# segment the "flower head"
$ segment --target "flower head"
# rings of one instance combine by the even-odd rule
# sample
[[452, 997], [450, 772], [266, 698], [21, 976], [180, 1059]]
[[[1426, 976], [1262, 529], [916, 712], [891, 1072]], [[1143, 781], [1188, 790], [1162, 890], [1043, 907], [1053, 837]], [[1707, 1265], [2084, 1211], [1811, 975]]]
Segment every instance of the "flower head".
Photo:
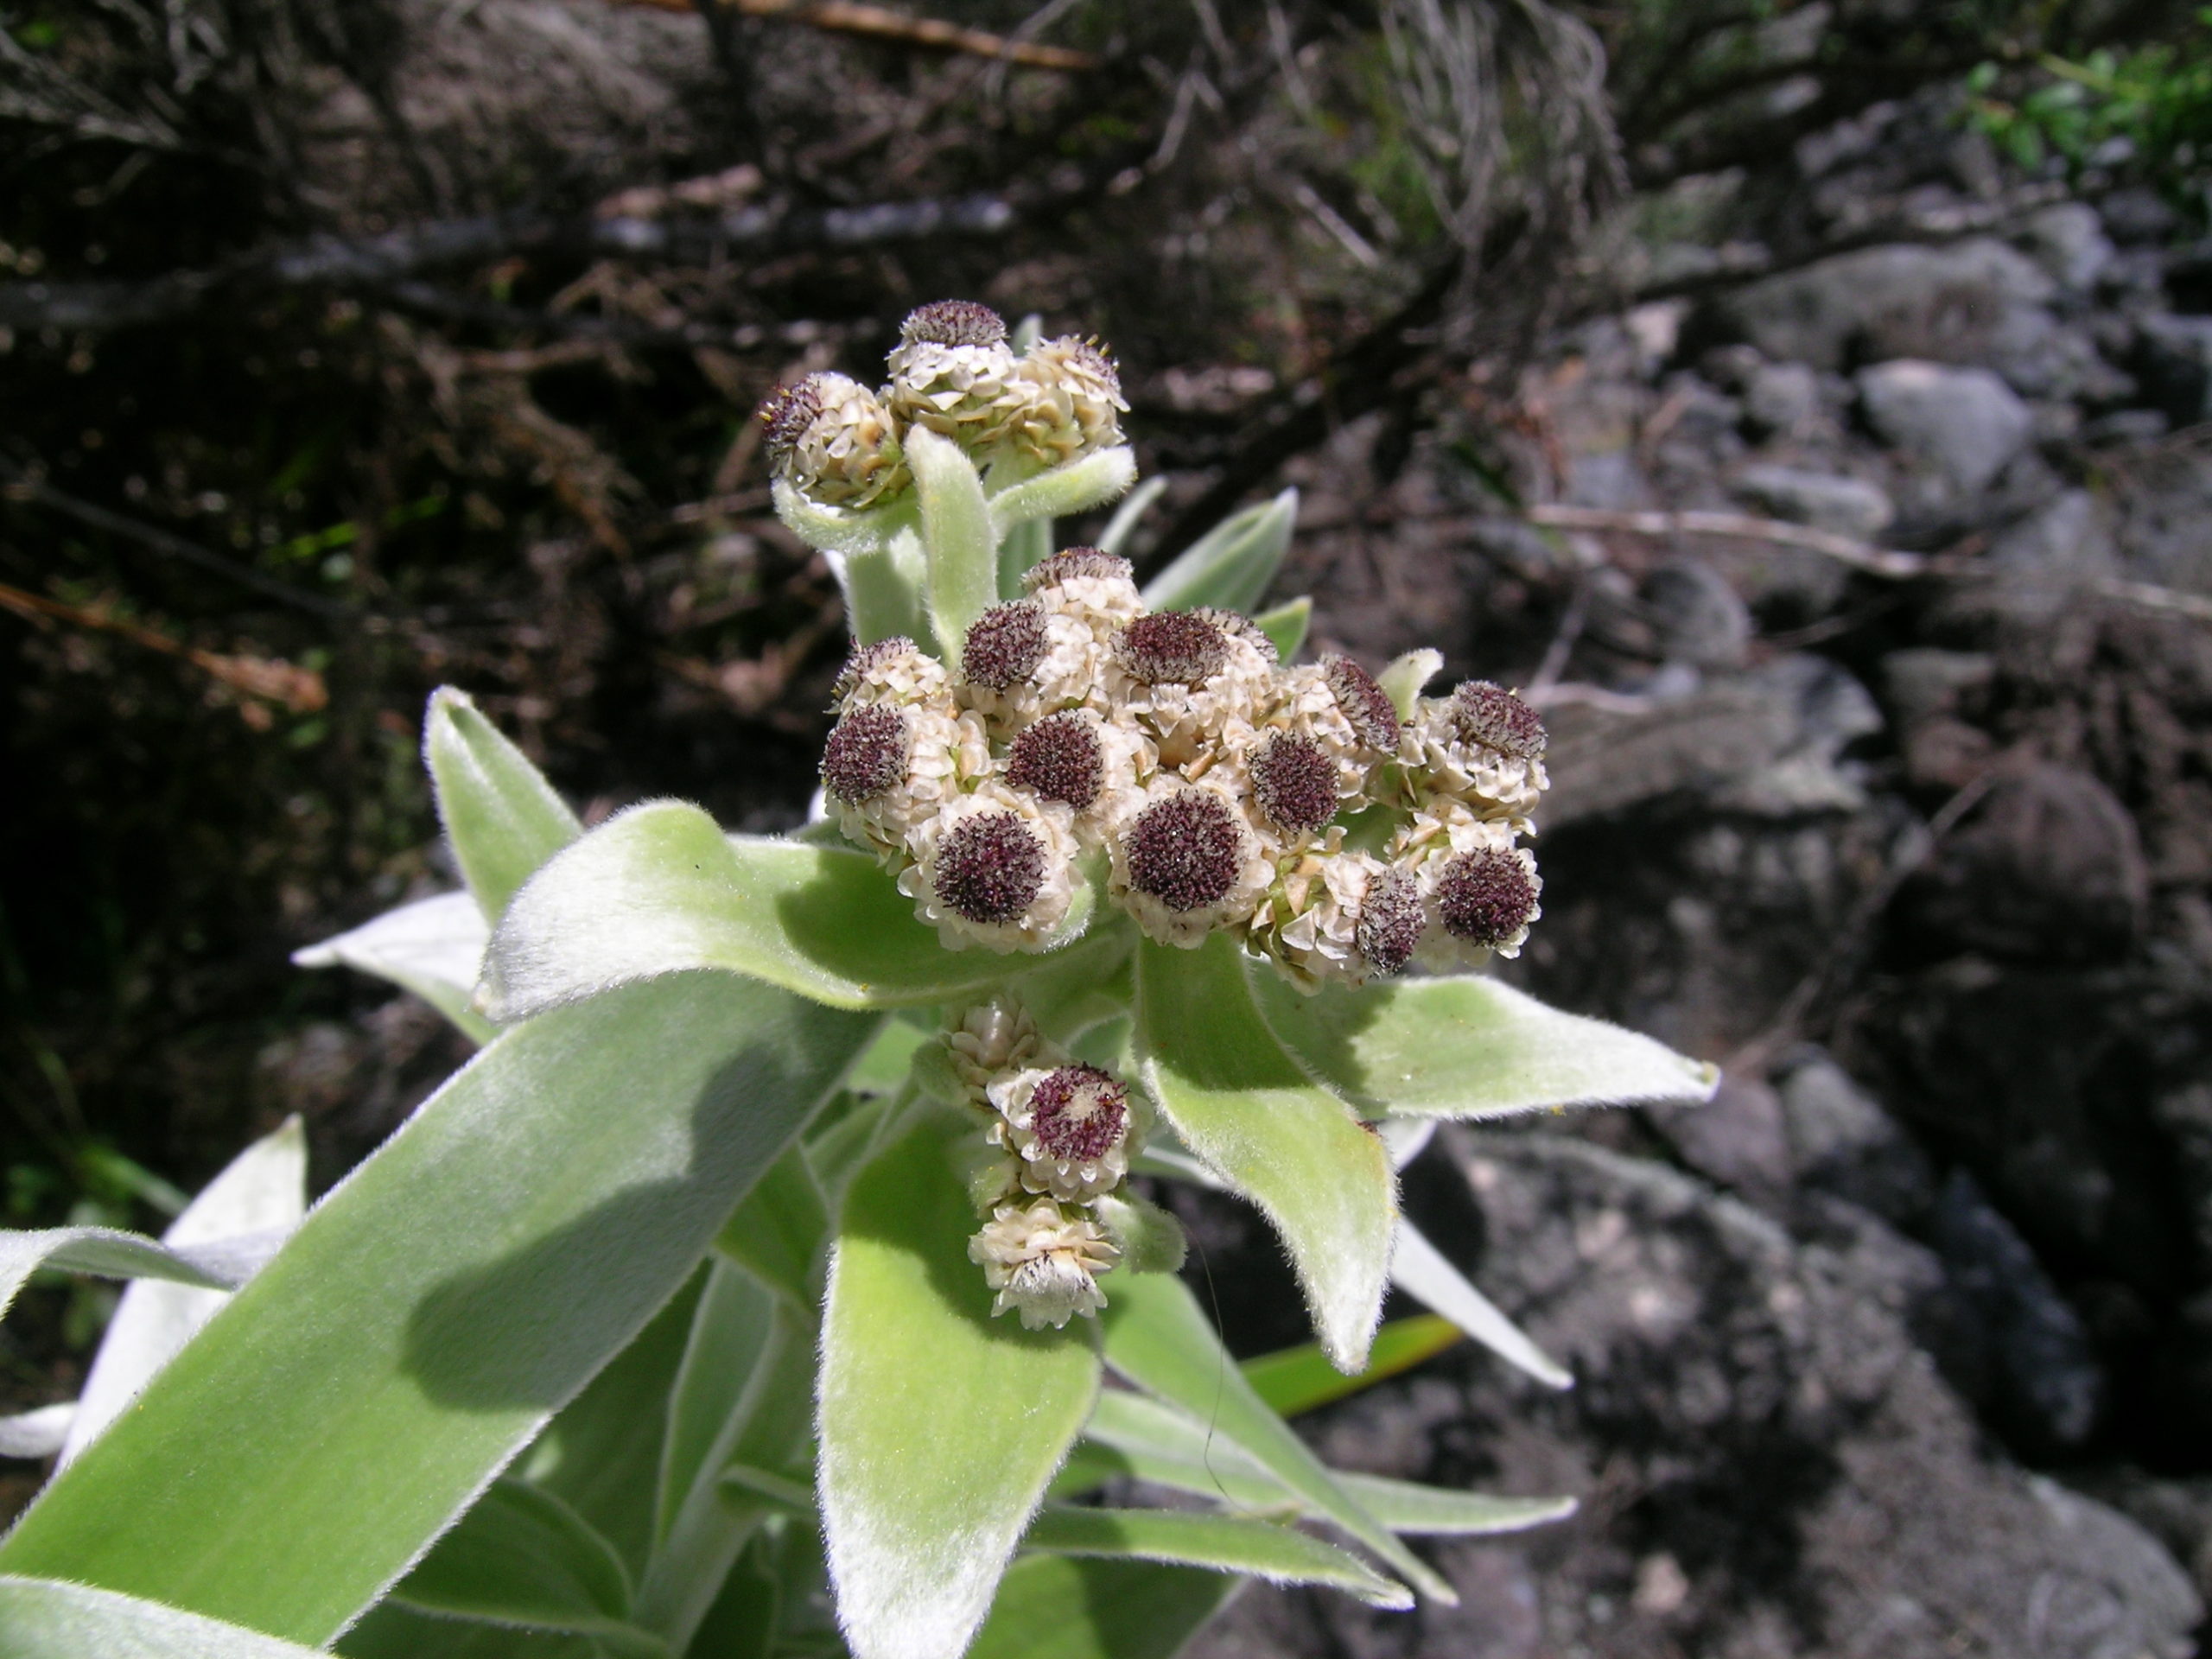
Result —
[[969, 1259], [984, 1268], [987, 1286], [996, 1293], [993, 1314], [1017, 1312], [1026, 1329], [1061, 1328], [1076, 1315], [1094, 1316], [1106, 1300], [1096, 1281], [1118, 1261], [1120, 1253], [1096, 1223], [1069, 1214], [1052, 1198], [1041, 1197], [1030, 1205], [1001, 1204], [969, 1244]]
[[1046, 1193], [1070, 1204], [1087, 1202], [1116, 1188], [1127, 1174], [1130, 1115], [1126, 1089], [1112, 1074], [1095, 1066], [1072, 1063], [1048, 1070], [1032, 1068], [1001, 1078], [988, 1088], [989, 1100], [1001, 1116], [992, 1138], [1010, 1148], [1020, 1160], [1019, 1180], [1031, 1192]]
[[1249, 916], [1265, 892], [1273, 872], [1235, 802], [1217, 787], [1163, 779], [1156, 784], [1113, 839], [1110, 891], [1122, 900], [1147, 936], [1160, 942], [1195, 948], [1213, 928]]
[[1116, 416], [1129, 407], [1122, 397], [1117, 367], [1096, 341], [1068, 336], [1037, 342], [1016, 365], [997, 411], [997, 440], [1028, 464], [1052, 467], [1123, 442]]
[[776, 475], [811, 500], [833, 507], [861, 510], [905, 486], [909, 479], [892, 416], [868, 389], [842, 375], [823, 372], [774, 392], [757, 413], [766, 430], [767, 452]]
[[899, 876], [899, 887], [917, 900], [917, 915], [938, 928], [943, 943], [954, 950], [977, 944], [1000, 950], [1040, 950], [1049, 946], [1073, 903], [1075, 845], [1065, 809], [1049, 809], [994, 781], [947, 801], [934, 816], [914, 829], [906, 842], [914, 865]]
[[944, 301], [920, 307], [902, 323], [900, 342], [887, 359], [892, 379], [888, 404], [894, 416], [974, 446], [995, 442], [1004, 416], [997, 410], [1014, 374], [1016, 360], [1006, 341], [1005, 321], [988, 308], [970, 301]]

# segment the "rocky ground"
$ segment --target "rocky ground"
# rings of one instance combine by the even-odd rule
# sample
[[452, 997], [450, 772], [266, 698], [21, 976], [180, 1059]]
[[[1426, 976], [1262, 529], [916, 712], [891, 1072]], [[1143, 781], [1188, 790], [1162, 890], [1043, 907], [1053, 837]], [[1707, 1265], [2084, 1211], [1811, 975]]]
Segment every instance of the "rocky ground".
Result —
[[[1408, 1207], [1580, 1381], [1553, 1396], [1467, 1351], [1330, 1411], [1318, 1433], [1332, 1459], [1378, 1471], [1584, 1497], [1575, 1520], [1527, 1540], [1438, 1552], [1467, 1599], [1460, 1610], [1399, 1619], [1304, 1592], [1254, 1592], [1202, 1641], [1203, 1655], [2043, 1655], [2120, 1659], [2195, 1652], [2212, 1581], [2212, 469], [2205, 253], [2175, 252], [2156, 204], [2123, 194], [1993, 217], [1988, 234], [1863, 246], [1753, 283], [1631, 309], [1562, 338], [1520, 398], [1526, 421], [1480, 481], [1441, 439], [1383, 478], [1351, 431], [1319, 465], [1294, 582], [1322, 594], [1324, 633], [1376, 656], [1429, 637], [1465, 642], [1453, 671], [1516, 671], [1552, 720], [1554, 787], [1541, 836], [1548, 913], [1512, 976], [1560, 1003], [1637, 1025], [1728, 1068], [1711, 1106], [1459, 1132], [1408, 1173]], [[1863, 200], [1872, 171], [1933, 209], [1986, 203], [1992, 192], [1895, 108], [1796, 154], [1808, 199]], [[1753, 515], [1922, 557], [1890, 574], [1770, 538], [1656, 533], [1631, 515], [1668, 510]], [[1210, 1230], [1211, 1273], [1265, 1272], [1264, 1245], [1225, 1216]], [[1517, 499], [1596, 510], [1566, 535], [1531, 531]], [[1517, 611], [1519, 662], [1479, 654]], [[1255, 1346], [1288, 1333], [1257, 1319], [1241, 1335]]]

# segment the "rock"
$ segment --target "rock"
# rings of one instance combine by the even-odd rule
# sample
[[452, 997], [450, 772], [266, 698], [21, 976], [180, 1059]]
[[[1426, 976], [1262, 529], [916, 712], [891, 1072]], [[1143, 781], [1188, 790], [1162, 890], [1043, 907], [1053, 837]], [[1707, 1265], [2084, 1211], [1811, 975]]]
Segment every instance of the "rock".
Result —
[[2030, 215], [2015, 240], [2063, 289], [2077, 296], [2088, 296], [2112, 259], [2114, 249], [2094, 208], [2082, 202], [2062, 202]]
[[1955, 712], [1965, 695], [1985, 689], [1993, 681], [1997, 664], [1991, 654], [1913, 646], [1891, 652], [1881, 659], [1883, 696], [1897, 724], [1907, 727], [1929, 717]]
[[1840, 535], [1871, 541], [1890, 524], [1895, 512], [1888, 494], [1877, 486], [1854, 478], [1806, 471], [1780, 466], [1761, 465], [1742, 468], [1731, 482], [1735, 493], [1773, 515]]
[[1648, 1116], [1688, 1166], [1707, 1178], [1732, 1189], [1764, 1208], [1778, 1204], [1791, 1179], [1792, 1154], [1784, 1128], [1783, 1109], [1775, 1090], [1756, 1077], [1743, 1077], [1727, 1074], [1712, 1099], [1699, 1105], [1649, 1108]]
[[1961, 1322], [1974, 1351], [1949, 1374], [2018, 1444], [2044, 1456], [2079, 1446], [2094, 1426], [2105, 1382], [2080, 1317], [2061, 1295], [2027, 1243], [1989, 1203], [1969, 1173], [1954, 1170], [1936, 1203], [1928, 1236], [1965, 1318]]
[[2079, 435], [2082, 442], [2094, 448], [2126, 448], [2152, 443], [2167, 435], [2172, 423], [2159, 410], [2145, 409], [2120, 409], [2085, 423]]
[[1934, 1172], [1926, 1156], [1893, 1118], [1827, 1056], [1816, 1051], [1797, 1058], [1782, 1077], [1778, 1096], [1795, 1179], [1803, 1185], [1843, 1198], [1904, 1230], [1923, 1224], [1936, 1194]]
[[2206, 533], [2212, 522], [2212, 452], [2201, 446], [2177, 446], [2145, 458], [2130, 472], [2129, 488], [2121, 495], [2119, 544], [2129, 576], [2202, 594], [2212, 594], [2212, 536]]
[[2200, 1597], [2212, 1597], [2212, 1478], [2202, 1476], [2179, 1478], [2161, 1478], [2126, 1465], [2069, 1474], [2068, 1484], [2124, 1515], [2158, 1538], [2190, 1574]]
[[[1686, 1175], [1552, 1135], [1447, 1135], [1442, 1140], [1483, 1217], [1478, 1282], [1579, 1378], [1572, 1393], [1542, 1393], [1467, 1344], [1307, 1419], [1325, 1460], [1373, 1472], [1510, 1493], [1573, 1492], [1584, 1510], [1560, 1526], [1490, 1543], [1452, 1540], [1433, 1555], [1463, 1594], [1462, 1607], [1378, 1613], [1340, 1597], [1254, 1587], [1188, 1649], [1193, 1659], [1238, 1659], [1257, 1652], [1304, 1659], [1541, 1659], [1569, 1654], [1714, 1659], [1812, 1659], [1853, 1652], [1897, 1659], [2038, 1655], [2043, 1659], [2182, 1659], [2202, 1607], [2179, 1567], [2144, 1529], [2094, 1501], [2041, 1482], [1984, 1450], [1972, 1420], [1908, 1333], [1906, 1307], [1932, 1281], [1928, 1255], [1848, 1205], [1835, 1205], [1820, 1238], [1805, 1243]], [[1442, 1237], [1439, 1247], [1468, 1259], [1471, 1238]]]
[[1656, 645], [1662, 661], [1681, 663], [1702, 669], [1737, 668], [1743, 665], [1753, 630], [1749, 609], [1730, 584], [1707, 564], [1694, 559], [1675, 559], [1659, 566], [1645, 578], [1641, 592], [1642, 607], [1653, 628]]
[[2094, 775], [2070, 768], [2040, 764], [2000, 781], [1942, 842], [1900, 895], [1900, 910], [1923, 950], [1968, 950], [2026, 962], [2082, 963], [2116, 959], [2127, 952], [2144, 925], [2148, 900], [2148, 879], [2138, 830], [2125, 808]]
[[2170, 241], [2178, 224], [2174, 211], [2153, 190], [2137, 185], [2107, 193], [2096, 206], [2105, 230], [2113, 241], [2120, 245], [2161, 245]]
[[1748, 377], [1742, 392], [1745, 422], [1755, 436], [1791, 438], [1802, 435], [1813, 428], [1822, 413], [1820, 376], [1811, 368], [1802, 364], [1763, 364]]
[[2154, 315], [2138, 320], [2133, 368], [2146, 400], [2177, 427], [2212, 419], [2212, 317]]
[[2100, 580], [2119, 574], [2120, 564], [2113, 532], [2106, 507], [2086, 491], [2069, 489], [1999, 535], [1991, 548], [1986, 564], [1995, 580], [1987, 587], [1963, 596], [1963, 608], [1982, 607], [2001, 617], [2037, 624], [2051, 623], [2080, 601], [2083, 590]]
[[1691, 327], [1716, 340], [1746, 340], [1772, 360], [1803, 363], [1818, 369], [1845, 370], [1857, 362], [1896, 358], [1923, 358], [1967, 363], [1995, 361], [2028, 347], [2050, 324], [2045, 308], [2057, 286], [2033, 260], [1999, 241], [1975, 238], [1943, 247], [1898, 245], [1859, 250], [1751, 284], [1713, 301]]
[[1982, 492], [2027, 443], [2033, 424], [2030, 410], [2003, 381], [1986, 370], [1951, 368], [1930, 362], [1904, 359], [1880, 364], [1859, 372], [1858, 382], [1862, 410], [1871, 428], [1887, 443], [1931, 468], [1962, 496]]

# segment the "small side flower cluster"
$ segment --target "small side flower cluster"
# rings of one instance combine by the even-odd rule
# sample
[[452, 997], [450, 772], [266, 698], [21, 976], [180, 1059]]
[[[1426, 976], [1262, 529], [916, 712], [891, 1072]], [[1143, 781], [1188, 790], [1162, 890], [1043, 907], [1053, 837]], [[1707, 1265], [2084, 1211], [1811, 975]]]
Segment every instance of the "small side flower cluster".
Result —
[[969, 1104], [985, 1121], [985, 1147], [970, 1177], [970, 1195], [985, 1222], [968, 1247], [995, 1294], [994, 1314], [1015, 1312], [1026, 1328], [1061, 1327], [1075, 1315], [1094, 1315], [1107, 1300], [1097, 1282], [1123, 1255], [1099, 1216], [1100, 1202], [1122, 1195], [1130, 1158], [1143, 1142], [1141, 1103], [1117, 1077], [1100, 1068], [1074, 1061], [1045, 1041], [1020, 1007], [1001, 1000], [970, 1008], [946, 1036], [953, 1071]]
[[1503, 687], [1473, 681], [1402, 716], [1379, 683], [1348, 657], [1284, 668], [1267, 635], [1246, 617], [1222, 610], [1147, 613], [1125, 561], [1088, 548], [1052, 555], [1027, 574], [1027, 597], [993, 607], [971, 627], [955, 670], [898, 638], [856, 652], [837, 684], [839, 715], [822, 764], [826, 796], [846, 834], [876, 850], [949, 946], [1035, 951], [1052, 945], [1073, 905], [1086, 854], [1105, 855], [1108, 893], [1155, 941], [1187, 947], [1226, 927], [1305, 987], [1395, 973], [1414, 960], [1443, 969], [1517, 951], [1538, 912], [1539, 878], [1521, 838], [1544, 786], [1544, 729], [1533, 710]]
[[760, 409], [768, 454], [779, 479], [818, 505], [858, 512], [890, 504], [912, 482], [901, 439], [916, 424], [954, 440], [979, 467], [1017, 476], [1046, 470], [1122, 442], [1117, 416], [1126, 410], [1115, 364], [1096, 343], [1072, 335], [1038, 341], [1019, 357], [1012, 350], [1003, 319], [987, 307], [969, 301], [945, 301], [922, 307], [907, 316], [887, 363], [889, 383], [874, 391], [842, 374], [818, 372], [778, 391]]

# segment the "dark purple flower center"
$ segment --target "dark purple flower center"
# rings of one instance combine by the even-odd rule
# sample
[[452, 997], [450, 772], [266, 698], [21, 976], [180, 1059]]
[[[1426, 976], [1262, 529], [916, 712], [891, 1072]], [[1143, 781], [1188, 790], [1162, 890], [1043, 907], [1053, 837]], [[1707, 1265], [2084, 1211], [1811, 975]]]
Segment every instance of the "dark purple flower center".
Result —
[[1020, 916], [1038, 897], [1046, 877], [1046, 849], [1035, 833], [1013, 811], [986, 811], [963, 819], [946, 833], [937, 851], [934, 886], [938, 899], [956, 914], [976, 924], [1007, 923]]
[[1046, 716], [1021, 731], [1010, 746], [1007, 782], [1046, 799], [1061, 802], [1079, 811], [1094, 803], [1104, 784], [1103, 760], [1098, 737], [1081, 714], [1070, 710]]
[[1354, 937], [1361, 956], [1374, 970], [1385, 976], [1397, 974], [1413, 957], [1425, 928], [1425, 917], [1415, 879], [1405, 870], [1386, 870], [1371, 881], [1359, 909]]
[[1117, 648], [1121, 661], [1134, 677], [1147, 684], [1171, 683], [1195, 687], [1219, 671], [1227, 661], [1228, 640], [1220, 630], [1204, 618], [1190, 613], [1166, 612], [1135, 618], [1118, 636]]
[[1300, 733], [1280, 732], [1271, 734], [1255, 753], [1249, 766], [1255, 797], [1263, 814], [1284, 830], [1297, 833], [1319, 830], [1336, 815], [1335, 768], [1316, 741]]
[[1033, 601], [1022, 601], [998, 605], [985, 612], [971, 626], [963, 649], [962, 672], [969, 683], [1000, 690], [1030, 678], [1045, 655], [1047, 642], [1043, 608]]
[[781, 461], [789, 454], [823, 410], [816, 377], [810, 376], [795, 384], [777, 388], [759, 407], [755, 416], [765, 429], [766, 443], [771, 461]]
[[1359, 741], [1369, 748], [1386, 753], [1395, 752], [1400, 741], [1401, 722], [1396, 709], [1377, 682], [1358, 664], [1347, 657], [1333, 656], [1323, 660], [1324, 678], [1342, 713]]
[[1533, 875], [1516, 854], [1497, 850], [1484, 850], [1455, 855], [1447, 862], [1436, 887], [1438, 912], [1448, 933], [1465, 941], [1486, 947], [1502, 944], [1529, 924], [1537, 907], [1538, 892]]
[[1484, 747], [1512, 757], [1532, 760], [1544, 753], [1548, 739], [1542, 721], [1535, 710], [1511, 692], [1492, 683], [1471, 681], [1456, 687], [1450, 702], [1450, 715], [1455, 731], [1464, 743]]
[[913, 640], [905, 636], [894, 636], [868, 645], [857, 646], [849, 655], [833, 685], [833, 697], [842, 702], [862, 682], [904, 654], [916, 651]]
[[909, 742], [903, 715], [897, 709], [879, 705], [862, 705], [849, 711], [836, 723], [826, 742], [820, 772], [828, 793], [848, 804], [858, 804], [879, 796], [902, 781], [907, 766]]
[[971, 301], [949, 300], [925, 304], [909, 314], [901, 325], [901, 338], [909, 342], [925, 342], [950, 346], [988, 346], [1005, 341], [1007, 329], [1002, 318], [988, 306]]
[[1243, 831], [1225, 801], [1208, 790], [1191, 789], [1169, 796], [1141, 811], [1128, 832], [1124, 848], [1132, 887], [1155, 899], [1173, 912], [1185, 912], [1218, 903], [1234, 888], [1243, 854]]
[[1101, 1069], [1085, 1065], [1073, 1065], [1053, 1071], [1037, 1085], [1031, 1100], [1031, 1128], [1043, 1149], [1056, 1160], [1090, 1164], [1103, 1157], [1121, 1141], [1127, 1122], [1126, 1090], [1120, 1082]]

